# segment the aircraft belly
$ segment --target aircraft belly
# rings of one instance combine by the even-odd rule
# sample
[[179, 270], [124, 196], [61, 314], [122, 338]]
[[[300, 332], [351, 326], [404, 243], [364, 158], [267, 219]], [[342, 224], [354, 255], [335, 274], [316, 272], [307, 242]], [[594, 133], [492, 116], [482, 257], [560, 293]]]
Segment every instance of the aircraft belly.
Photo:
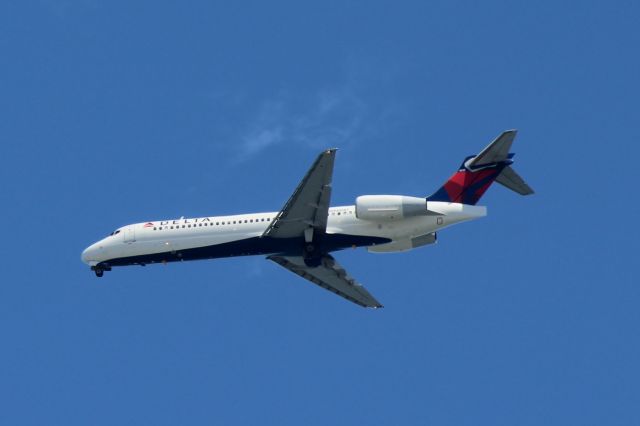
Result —
[[403, 239], [434, 232], [439, 228], [436, 216], [425, 216], [406, 219], [401, 221], [376, 222], [370, 221], [356, 220], [350, 223], [341, 224], [327, 229], [328, 232], [362, 236], [377, 237], [384, 238], [392, 240]]
[[[112, 266], [122, 266], [136, 264], [162, 263], [169, 262], [255, 255], [281, 254], [302, 255], [304, 248], [304, 239], [297, 238], [249, 237], [251, 238], [240, 239], [207, 245], [203, 245], [204, 241], [181, 241], [162, 245], [160, 241], [140, 243], [137, 252], [108, 260], [102, 263]], [[390, 241], [390, 239], [377, 237], [337, 234], [331, 234], [324, 237], [321, 241], [317, 241], [320, 250], [325, 252], [340, 250], [354, 246], [368, 246], [374, 244], [382, 244]]]

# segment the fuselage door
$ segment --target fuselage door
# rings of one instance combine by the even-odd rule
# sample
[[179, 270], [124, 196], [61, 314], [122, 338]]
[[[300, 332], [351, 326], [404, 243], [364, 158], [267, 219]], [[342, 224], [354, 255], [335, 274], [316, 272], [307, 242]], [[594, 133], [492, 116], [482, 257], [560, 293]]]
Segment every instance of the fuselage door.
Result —
[[127, 243], [131, 243], [135, 241], [135, 230], [134, 226], [126, 226], [123, 233], [124, 242]]

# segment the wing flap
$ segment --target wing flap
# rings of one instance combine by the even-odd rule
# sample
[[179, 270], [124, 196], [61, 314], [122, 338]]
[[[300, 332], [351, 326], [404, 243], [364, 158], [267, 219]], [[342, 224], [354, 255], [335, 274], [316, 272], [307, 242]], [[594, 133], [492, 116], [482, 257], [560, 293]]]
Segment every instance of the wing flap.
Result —
[[267, 258], [315, 284], [363, 307], [378, 308], [383, 307], [363, 286], [350, 277], [344, 268], [338, 264], [332, 256], [328, 255], [323, 256], [320, 266], [314, 267], [307, 266], [301, 256], [286, 256], [272, 255]]

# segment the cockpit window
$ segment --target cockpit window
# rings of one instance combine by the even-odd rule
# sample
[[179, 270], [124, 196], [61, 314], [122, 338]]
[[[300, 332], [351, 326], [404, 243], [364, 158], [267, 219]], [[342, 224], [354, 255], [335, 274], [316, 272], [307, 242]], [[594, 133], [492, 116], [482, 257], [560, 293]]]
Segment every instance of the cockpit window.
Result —
[[109, 233], [109, 236], [113, 236], [118, 234], [119, 232], [120, 234], [120, 230], [115, 230], [117, 231], [113, 231], [110, 235]]

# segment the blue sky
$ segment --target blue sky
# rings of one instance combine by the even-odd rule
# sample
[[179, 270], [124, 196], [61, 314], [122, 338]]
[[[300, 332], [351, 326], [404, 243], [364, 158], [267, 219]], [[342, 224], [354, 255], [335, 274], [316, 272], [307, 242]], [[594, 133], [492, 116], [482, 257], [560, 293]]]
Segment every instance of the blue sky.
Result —
[[[0, 117], [2, 222], [4, 227], [0, 292], [0, 423], [17, 425], [208, 424], [293, 424], [586, 425], [640, 424], [640, 344], [638, 338], [640, 293], [636, 269], [639, 205], [635, 197], [640, 134], [638, 125], [640, 9], [634, 2], [233, 2], [118, 2], [49, 0], [0, 4]], [[520, 129], [514, 148], [518, 170], [538, 193], [523, 199], [499, 186], [483, 197], [489, 217], [441, 232], [438, 245], [396, 255], [375, 255], [359, 250], [336, 253], [338, 260], [386, 306], [382, 311], [363, 310], [258, 257], [115, 270], [98, 281], [78, 259], [83, 248], [122, 225], [146, 220], [280, 209], [321, 148], [338, 147], [332, 204], [351, 204], [357, 195], [375, 193], [428, 195], [443, 183], [466, 155], [473, 154], [508, 127]]]

